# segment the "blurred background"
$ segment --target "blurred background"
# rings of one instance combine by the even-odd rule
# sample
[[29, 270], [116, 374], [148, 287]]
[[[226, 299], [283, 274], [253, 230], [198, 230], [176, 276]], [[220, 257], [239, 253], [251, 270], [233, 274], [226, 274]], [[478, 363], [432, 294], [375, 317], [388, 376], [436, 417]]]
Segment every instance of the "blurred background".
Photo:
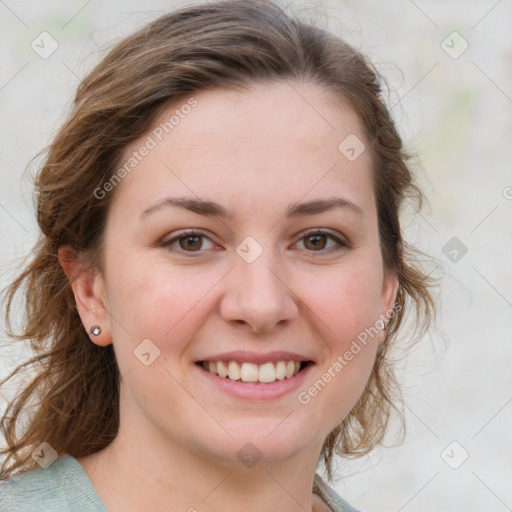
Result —
[[[397, 0], [392, 2], [335, 0], [325, 1], [280, 0], [275, 3], [339, 35], [368, 55], [389, 83], [388, 102], [408, 150], [418, 157], [413, 161], [417, 179], [429, 199], [429, 207], [419, 213], [412, 204], [405, 208], [403, 218], [407, 239], [432, 256], [426, 263], [429, 273], [442, 278], [437, 325], [399, 364], [403, 384], [407, 427], [404, 443], [394, 447], [392, 435], [387, 446], [355, 461], [338, 460], [338, 480], [333, 485], [339, 494], [364, 512], [497, 511], [512, 510], [512, 197], [512, 2], [508, 0], [449, 1]], [[51, 140], [69, 107], [78, 83], [116, 40], [163, 13], [191, 1], [120, 0], [48, 0], [44, 2], [0, 0], [0, 184], [0, 287], [7, 285], [31, 251], [39, 233], [34, 214], [29, 162]], [[28, 354], [15, 345], [11, 351], [3, 342], [0, 355], [0, 379]], [[9, 396], [0, 396], [1, 410]], [[1, 341], [6, 339], [2, 318]]]

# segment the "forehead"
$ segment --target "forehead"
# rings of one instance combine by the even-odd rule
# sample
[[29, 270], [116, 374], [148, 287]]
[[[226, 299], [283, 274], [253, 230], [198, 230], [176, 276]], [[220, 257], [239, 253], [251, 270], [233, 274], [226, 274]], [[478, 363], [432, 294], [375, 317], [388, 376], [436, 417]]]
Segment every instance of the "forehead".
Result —
[[252, 210], [268, 210], [268, 202], [275, 204], [299, 200], [306, 195], [308, 200], [318, 196], [332, 195], [337, 189], [354, 202], [372, 203], [373, 194], [369, 151], [364, 151], [354, 160], [347, 158], [343, 141], [360, 141], [359, 152], [364, 140], [361, 124], [356, 113], [345, 103], [317, 86], [294, 82], [281, 82], [270, 84], [258, 84], [243, 92], [224, 89], [214, 89], [198, 93], [174, 103], [157, 119], [149, 133], [132, 144], [125, 150], [125, 161], [150, 139], [152, 148], [118, 186], [116, 193], [122, 201], [127, 200], [141, 212], [150, 202], [169, 194], [195, 196], [222, 202], [222, 198], [232, 204], [241, 202], [246, 207], [253, 197]]
[[[193, 150], [200, 147], [215, 152], [225, 154], [227, 146], [232, 154], [243, 155], [245, 151], [264, 149], [272, 152], [274, 157], [300, 160], [305, 152], [318, 154], [318, 150], [338, 150], [339, 143], [349, 134], [356, 133], [363, 139], [359, 118], [346, 102], [317, 86], [295, 82], [278, 82], [267, 84], [258, 84], [243, 92], [224, 89], [215, 89], [202, 92], [194, 96], [197, 106], [174, 127], [171, 134], [179, 151]], [[170, 109], [155, 124], [162, 124], [169, 119], [169, 114], [184, 109], [186, 98], [168, 108]], [[262, 155], [252, 154], [253, 159]]]

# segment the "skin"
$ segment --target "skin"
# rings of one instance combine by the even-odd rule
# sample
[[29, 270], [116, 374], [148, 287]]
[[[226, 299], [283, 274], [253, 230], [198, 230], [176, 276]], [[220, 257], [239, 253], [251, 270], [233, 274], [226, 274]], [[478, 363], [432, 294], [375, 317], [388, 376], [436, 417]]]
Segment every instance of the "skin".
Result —
[[[306, 406], [297, 401], [297, 391], [306, 390], [348, 350], [353, 340], [394, 305], [398, 283], [396, 275], [385, 272], [380, 251], [369, 151], [350, 162], [337, 148], [350, 133], [364, 139], [358, 115], [331, 95], [312, 84], [281, 83], [256, 85], [246, 92], [212, 90], [193, 95], [199, 103], [117, 186], [107, 221], [104, 272], [82, 271], [75, 252], [67, 245], [59, 249], [60, 263], [71, 280], [78, 310], [87, 333], [92, 325], [101, 325], [102, 332], [90, 341], [103, 346], [113, 342], [121, 374], [120, 429], [117, 438], [103, 451], [79, 459], [109, 512], [151, 510], [245, 511], [280, 510], [294, 512], [330, 510], [310, 489], [324, 438], [347, 415], [365, 388], [379, 345], [386, 337], [379, 332]], [[316, 362], [305, 383], [297, 390], [273, 401], [245, 400], [224, 394], [199, 374], [193, 363], [204, 356], [232, 350], [263, 352], [284, 350], [301, 353]], [[207, 217], [169, 205], [140, 218], [142, 211], [169, 195], [212, 200], [235, 212], [235, 219]], [[289, 219], [284, 216], [289, 204], [341, 196], [361, 208], [361, 215], [345, 207]], [[159, 348], [160, 356], [147, 367], [134, 356], [133, 351], [147, 337]], [[254, 238], [264, 251], [253, 263], [246, 263], [235, 250], [248, 235]], [[193, 227], [206, 236], [195, 243], [163, 247], [158, 243]], [[263, 457], [253, 467], [243, 466], [236, 454], [248, 441], [255, 445]], [[319, 249], [306, 236], [323, 227], [349, 244], [340, 248], [331, 237], [321, 237]], [[143, 144], [146, 136], [126, 148], [126, 157]], [[168, 119], [177, 105], [173, 105], [154, 126]]]

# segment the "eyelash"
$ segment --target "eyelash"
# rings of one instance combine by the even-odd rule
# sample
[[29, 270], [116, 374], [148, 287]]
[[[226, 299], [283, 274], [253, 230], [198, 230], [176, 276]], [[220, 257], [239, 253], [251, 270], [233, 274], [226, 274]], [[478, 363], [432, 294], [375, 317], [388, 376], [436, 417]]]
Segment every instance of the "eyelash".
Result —
[[[321, 229], [317, 229], [306, 233], [300, 237], [299, 241], [311, 236], [318, 235], [325, 236], [332, 239], [338, 244], [337, 248], [324, 249], [317, 251], [305, 249], [309, 252], [313, 254], [317, 253], [322, 254], [339, 250], [345, 248], [349, 249], [350, 245], [337, 236], [331, 233]], [[192, 236], [197, 236], [209, 239], [211, 241], [206, 235], [197, 231], [191, 230], [180, 233], [171, 239], [162, 241], [160, 245], [163, 247], [169, 247], [170, 252], [178, 252], [188, 254], [194, 258], [196, 253], [198, 255], [205, 251], [197, 250], [199, 251], [187, 251], [182, 249], [170, 248], [173, 243], [185, 238]]]

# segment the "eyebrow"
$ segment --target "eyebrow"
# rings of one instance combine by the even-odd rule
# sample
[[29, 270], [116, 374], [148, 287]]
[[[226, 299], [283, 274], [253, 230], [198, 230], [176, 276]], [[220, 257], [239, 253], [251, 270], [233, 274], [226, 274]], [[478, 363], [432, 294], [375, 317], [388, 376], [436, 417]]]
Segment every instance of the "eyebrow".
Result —
[[[151, 212], [158, 210], [166, 206], [172, 206], [182, 208], [204, 216], [210, 216], [223, 218], [231, 220], [235, 218], [235, 212], [215, 202], [193, 198], [181, 197], [168, 197], [158, 201], [144, 210], [140, 215], [141, 219]], [[344, 208], [360, 216], [364, 215], [362, 208], [347, 199], [336, 197], [327, 199], [318, 199], [307, 202], [299, 203], [293, 203], [288, 206], [285, 217], [290, 218], [319, 214], [337, 208]]]

